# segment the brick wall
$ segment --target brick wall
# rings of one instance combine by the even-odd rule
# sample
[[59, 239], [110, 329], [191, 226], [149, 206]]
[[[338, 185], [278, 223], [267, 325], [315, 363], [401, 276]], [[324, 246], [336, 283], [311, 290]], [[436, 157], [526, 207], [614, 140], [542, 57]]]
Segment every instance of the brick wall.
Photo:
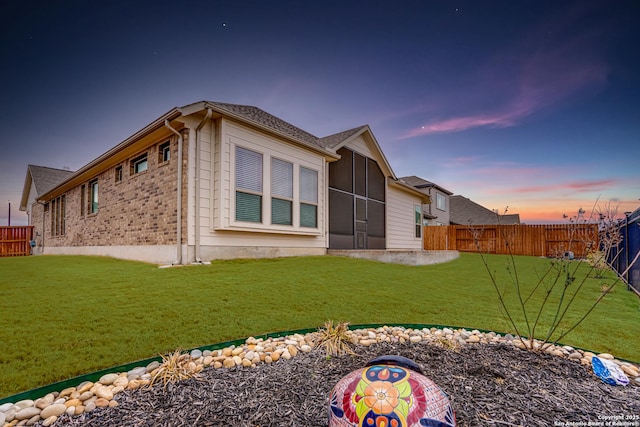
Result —
[[[44, 247], [61, 246], [155, 245], [165, 245], [176, 244], [177, 200], [176, 192], [178, 155], [177, 150], [177, 136], [168, 138], [170, 142], [170, 161], [160, 163], [158, 148], [166, 139], [159, 140], [153, 145], [84, 183], [85, 201], [84, 215], [81, 215], [81, 184], [65, 193], [65, 235], [51, 236], [51, 202], [44, 218]], [[182, 223], [183, 242], [186, 241], [187, 174], [186, 161], [188, 150], [188, 130], [183, 130], [183, 219]], [[146, 151], [148, 166], [146, 171], [132, 174], [130, 170], [130, 161]], [[99, 207], [97, 213], [89, 213], [89, 206], [91, 198], [89, 181], [98, 178], [98, 195]], [[37, 230], [42, 230], [42, 206], [33, 205], [33, 222]], [[122, 180], [116, 183], [116, 166], [122, 166]]]

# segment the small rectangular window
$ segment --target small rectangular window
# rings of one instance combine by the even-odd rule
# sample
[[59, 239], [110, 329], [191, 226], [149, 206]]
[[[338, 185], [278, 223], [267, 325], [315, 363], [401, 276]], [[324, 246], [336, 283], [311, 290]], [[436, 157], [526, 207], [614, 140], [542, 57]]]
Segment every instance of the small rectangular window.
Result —
[[148, 167], [147, 153], [145, 153], [135, 158], [130, 161], [130, 175], [134, 175], [141, 172], [146, 171]]
[[96, 179], [89, 183], [90, 197], [90, 206], [89, 213], [97, 213], [99, 208], [98, 199], [98, 180]]
[[417, 238], [421, 238], [422, 236], [422, 210], [421, 206], [417, 205], [416, 204], [414, 208], [415, 216], [415, 237]]
[[122, 165], [118, 165], [120, 166], [116, 166], [115, 171], [115, 183], [118, 183], [122, 181]]
[[158, 161], [159, 165], [161, 163], [168, 162], [170, 159], [171, 154], [170, 149], [170, 141], [167, 141], [159, 145], [158, 152]]
[[444, 195], [440, 193], [436, 193], [436, 208], [440, 210], [446, 210], [446, 199]]

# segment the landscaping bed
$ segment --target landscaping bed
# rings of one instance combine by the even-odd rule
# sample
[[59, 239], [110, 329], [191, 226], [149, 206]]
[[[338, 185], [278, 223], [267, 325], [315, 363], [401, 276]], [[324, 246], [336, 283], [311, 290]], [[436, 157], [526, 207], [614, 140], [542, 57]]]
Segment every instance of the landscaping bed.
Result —
[[68, 406], [59, 415], [42, 419], [35, 415], [29, 419], [38, 425], [89, 426], [327, 426], [330, 389], [346, 374], [365, 365], [373, 357], [390, 354], [404, 356], [418, 363], [426, 376], [436, 382], [450, 397], [459, 426], [496, 425], [549, 426], [558, 423], [601, 422], [627, 419], [630, 426], [640, 425], [640, 375], [635, 364], [617, 360], [631, 375], [631, 384], [625, 388], [606, 385], [592, 373], [589, 364], [593, 353], [565, 346], [552, 346], [542, 353], [522, 350], [523, 343], [515, 337], [477, 331], [425, 328], [382, 327], [347, 331], [355, 355], [328, 356], [323, 347], [312, 347], [314, 336], [296, 334], [284, 337], [263, 339], [250, 338], [242, 345], [211, 351], [194, 350], [185, 356], [196, 368], [197, 378], [147, 386], [159, 366], [157, 362], [145, 367], [136, 368], [127, 373], [106, 375], [95, 384], [87, 382], [52, 395], [50, 404]]

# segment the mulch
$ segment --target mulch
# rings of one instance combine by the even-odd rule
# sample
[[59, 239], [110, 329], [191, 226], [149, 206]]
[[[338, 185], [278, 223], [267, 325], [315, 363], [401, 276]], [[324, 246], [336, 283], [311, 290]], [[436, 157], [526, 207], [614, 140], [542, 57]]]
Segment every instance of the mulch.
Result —
[[299, 354], [290, 360], [281, 360], [271, 365], [261, 364], [254, 368], [205, 369], [200, 380], [191, 379], [172, 384], [123, 392], [117, 395], [118, 407], [97, 410], [74, 417], [62, 415], [55, 425], [104, 427], [125, 426], [240, 426], [245, 427], [288, 426], [327, 426], [328, 398], [333, 385], [346, 374], [365, 365], [371, 358], [389, 354], [400, 355], [412, 359], [421, 366], [425, 375], [437, 383], [449, 396], [455, 411], [458, 426], [523, 426], [586, 425], [604, 421], [608, 417], [640, 417], [640, 385], [621, 387], [606, 385], [586, 368], [575, 362], [544, 354], [533, 353], [504, 345], [467, 345], [457, 349], [448, 349], [430, 344], [395, 344], [383, 343], [366, 347], [358, 347], [358, 355], [328, 357], [320, 350]]

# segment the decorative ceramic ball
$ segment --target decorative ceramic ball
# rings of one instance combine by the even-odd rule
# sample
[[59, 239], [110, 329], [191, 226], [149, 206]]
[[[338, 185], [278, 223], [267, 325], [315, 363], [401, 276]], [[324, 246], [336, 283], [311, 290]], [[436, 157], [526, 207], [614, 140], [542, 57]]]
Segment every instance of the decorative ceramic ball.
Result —
[[455, 427], [455, 413], [445, 392], [431, 380], [423, 375], [419, 366], [409, 359], [399, 356], [382, 356], [368, 362], [365, 367], [352, 372], [341, 379], [334, 387], [330, 396], [329, 427]]

